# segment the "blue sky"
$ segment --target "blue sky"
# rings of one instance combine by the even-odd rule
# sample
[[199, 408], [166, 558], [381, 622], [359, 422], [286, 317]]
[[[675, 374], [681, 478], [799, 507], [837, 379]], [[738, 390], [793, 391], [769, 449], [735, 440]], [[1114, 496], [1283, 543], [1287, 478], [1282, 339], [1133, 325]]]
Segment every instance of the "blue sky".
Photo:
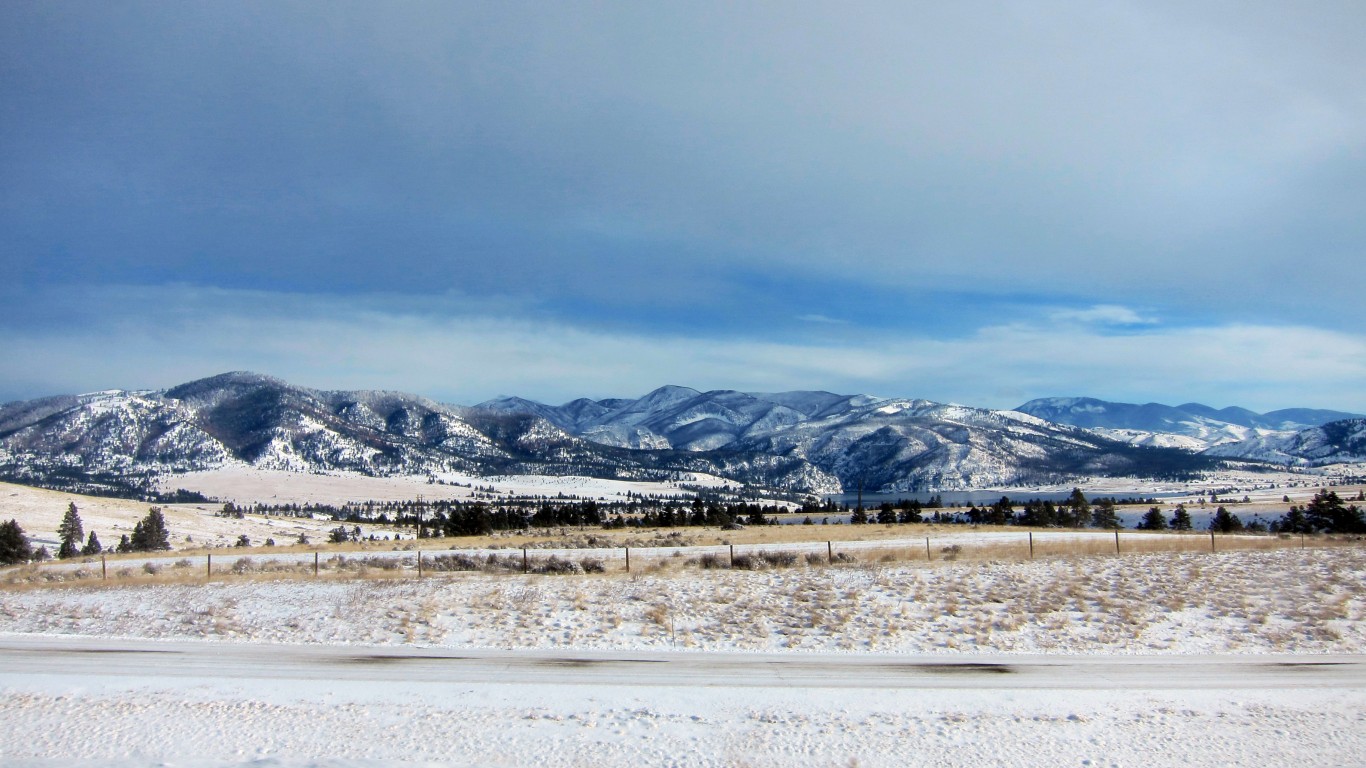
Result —
[[823, 389], [1011, 407], [1033, 397], [1063, 395], [1269, 409], [1307, 405], [1366, 412], [1366, 50], [1358, 43], [1366, 12], [1360, 3], [1157, 2], [648, 4], [448, 3], [69, 3], [0, 3], [0, 400], [109, 388], [156, 388], [230, 369], [253, 369], [316, 388], [398, 388], [461, 404], [512, 393], [543, 400], [638, 395], [664, 383], [750, 390]]

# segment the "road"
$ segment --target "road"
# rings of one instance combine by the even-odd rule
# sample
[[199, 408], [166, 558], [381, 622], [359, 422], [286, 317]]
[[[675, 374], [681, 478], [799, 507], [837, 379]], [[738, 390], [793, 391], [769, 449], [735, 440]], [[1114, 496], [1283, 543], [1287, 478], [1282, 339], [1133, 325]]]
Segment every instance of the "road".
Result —
[[1366, 689], [1366, 656], [902, 656], [859, 654], [781, 654], [456, 650], [402, 647], [278, 645], [43, 637], [0, 637], [0, 681], [7, 675], [100, 676], [164, 678], [307, 680], [464, 683], [781, 688], [1123, 690]]

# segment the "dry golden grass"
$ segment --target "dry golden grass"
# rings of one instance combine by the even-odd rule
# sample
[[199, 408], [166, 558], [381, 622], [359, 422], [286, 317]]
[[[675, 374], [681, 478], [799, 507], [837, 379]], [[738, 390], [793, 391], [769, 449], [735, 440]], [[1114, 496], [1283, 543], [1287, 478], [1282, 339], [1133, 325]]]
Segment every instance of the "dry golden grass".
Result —
[[[1107, 533], [1078, 534], [1055, 530], [1034, 531], [1032, 552], [1029, 531], [1013, 528], [871, 525], [867, 526], [778, 526], [732, 531], [705, 528], [696, 545], [731, 545], [707, 556], [685, 548], [633, 550], [629, 576], [636, 579], [703, 569], [702, 559], [709, 557], [716, 568], [753, 570], [860, 565], [922, 564], [928, 566], [962, 561], [1009, 562], [1184, 552], [1190, 553], [1362, 546], [1360, 537], [1332, 536], [1210, 535], [1206, 533], [1120, 533], [1118, 539]], [[523, 557], [515, 536], [423, 540], [401, 548], [405, 555], [393, 557], [396, 547], [362, 543], [326, 546], [214, 549], [199, 555], [186, 552], [165, 553], [167, 560], [152, 564], [147, 553], [107, 556], [102, 568], [100, 558], [83, 558], [76, 569], [31, 565], [0, 570], [0, 588], [23, 589], [43, 586], [121, 584], [188, 584], [227, 580], [332, 579], [399, 580], [418, 577], [416, 566], [419, 551], [426, 566], [422, 578], [450, 578], [480, 571], [520, 576]], [[495, 563], [478, 571], [436, 570], [431, 559], [456, 549], [493, 541], [508, 548]], [[600, 578], [627, 575], [622, 550], [584, 549], [561, 560], [601, 559], [606, 573], [586, 575]], [[525, 563], [533, 574], [553, 556], [528, 548]], [[311, 559], [284, 561], [271, 556], [317, 553], [317, 572]], [[619, 541], [641, 537], [642, 531], [592, 532], [616, 534]], [[852, 539], [818, 538], [837, 533], [863, 534]], [[748, 542], [723, 538], [721, 534], [750, 534]], [[524, 541], [556, 541], [552, 538], [523, 537]], [[205, 554], [212, 558], [212, 573], [207, 573]]]

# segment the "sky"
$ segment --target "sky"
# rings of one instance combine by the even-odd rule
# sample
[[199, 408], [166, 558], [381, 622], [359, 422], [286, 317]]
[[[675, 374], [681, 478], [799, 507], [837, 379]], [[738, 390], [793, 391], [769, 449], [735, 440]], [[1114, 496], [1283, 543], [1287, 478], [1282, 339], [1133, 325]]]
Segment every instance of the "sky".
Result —
[[1270, 409], [1313, 406], [1366, 413], [1366, 45], [1366, 6], [1359, 2], [1143, 2], [857, 3], [75, 2], [0, 2], [0, 401], [108, 389], [156, 389], [229, 370], [254, 370], [318, 389], [396, 389], [464, 405], [507, 394], [545, 401], [638, 396], [664, 384], [750, 391], [817, 389], [1005, 408], [1048, 395]]

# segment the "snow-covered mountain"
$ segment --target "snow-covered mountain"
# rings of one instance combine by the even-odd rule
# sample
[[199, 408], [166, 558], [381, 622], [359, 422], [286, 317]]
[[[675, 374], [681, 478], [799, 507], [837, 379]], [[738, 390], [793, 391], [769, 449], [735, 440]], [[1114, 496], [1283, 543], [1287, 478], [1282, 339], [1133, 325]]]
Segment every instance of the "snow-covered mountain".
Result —
[[[1125, 407], [1082, 399], [1035, 401], [1026, 408], [1083, 425], [1060, 424], [1025, 412], [988, 410], [923, 401], [816, 392], [750, 393], [665, 386], [636, 399], [578, 399], [556, 407], [517, 397], [498, 398], [473, 407], [451, 406], [405, 393], [320, 391], [249, 373], [227, 373], [160, 391], [113, 391], [0, 405], [0, 478], [122, 492], [148, 487], [153, 476], [236, 464], [303, 472], [349, 471], [373, 475], [525, 473], [651, 479], [698, 471], [750, 484], [808, 492], [835, 492], [862, 487], [871, 492], [923, 491], [1009, 484], [1059, 483], [1083, 476], [1177, 477], [1209, 469], [1228, 456], [1280, 456], [1273, 450], [1200, 456], [1190, 451], [1209, 435], [1182, 438], [1180, 429], [1227, 429], [1210, 416], [1164, 406]], [[1166, 436], [1145, 439], [1136, 432], [1158, 426]], [[1270, 436], [1242, 426], [1251, 438]]]
[[[502, 413], [515, 412], [540, 415], [589, 440], [615, 446], [669, 448], [711, 453], [732, 450], [804, 462], [837, 479], [843, 488], [890, 492], [965, 488], [1014, 483], [1061, 481], [1080, 475], [1126, 474], [1160, 476], [1203, 469], [1210, 462], [1170, 448], [1147, 450], [1086, 431], [1010, 411], [994, 411], [925, 401], [842, 395], [825, 392], [744, 393], [731, 390], [700, 391], [666, 386], [633, 401], [574, 401], [559, 408], [516, 398], [501, 398], [474, 407]], [[571, 407], [585, 418], [563, 412]]]
[[509, 396], [479, 404], [476, 409], [539, 415], [573, 433], [601, 444], [635, 448], [671, 448], [693, 451], [713, 450], [752, 437], [760, 437], [775, 430], [825, 416], [846, 412], [882, 400], [864, 395], [851, 396], [820, 392], [746, 393], [730, 390], [702, 392], [687, 387], [663, 386], [635, 400], [576, 400], [557, 407]]
[[1261, 414], [1239, 407], [1217, 409], [1197, 403], [1171, 406], [1156, 403], [1134, 404], [1103, 401], [1092, 398], [1037, 398], [1015, 409], [1052, 422], [1086, 428], [1106, 437], [1136, 445], [1181, 448], [1196, 451], [1227, 443], [1236, 443], [1263, 438], [1272, 440], [1290, 437], [1293, 432], [1360, 415], [1337, 411], [1313, 409], [1286, 409]]
[[1297, 466], [1321, 466], [1330, 464], [1366, 462], [1366, 419], [1357, 418], [1336, 421], [1288, 434], [1280, 433], [1212, 447], [1206, 453], [1212, 456], [1247, 459]]
[[[269, 377], [240, 372], [220, 375], [160, 391], [113, 391], [0, 405], [0, 476], [21, 481], [122, 493], [148, 488], [152, 476], [239, 464], [289, 471], [351, 471], [369, 475], [432, 474], [441, 472], [575, 474], [605, 477], [656, 479], [680, 472], [703, 472], [798, 490], [837, 489], [837, 482], [802, 461], [732, 452], [720, 457], [673, 451], [633, 451], [583, 440], [537, 414], [443, 405], [418, 396], [391, 392], [329, 392], [296, 387]], [[535, 411], [528, 400], [518, 407]]]

